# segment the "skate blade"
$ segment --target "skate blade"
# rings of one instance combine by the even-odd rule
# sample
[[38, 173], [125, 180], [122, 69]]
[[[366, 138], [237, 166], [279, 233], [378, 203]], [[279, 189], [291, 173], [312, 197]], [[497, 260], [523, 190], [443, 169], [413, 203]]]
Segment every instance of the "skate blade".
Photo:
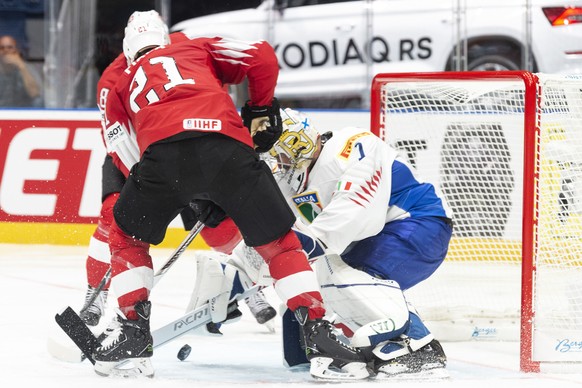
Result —
[[374, 378], [376, 380], [409, 380], [407, 381], [415, 380], [420, 381], [445, 380], [450, 378], [450, 373], [444, 368], [440, 367], [438, 368], [423, 370], [418, 372], [410, 373], [404, 372], [395, 374], [393, 373], [386, 373], [380, 370]]
[[327, 357], [315, 357], [310, 360], [310, 374], [316, 379], [341, 381], [352, 380], [361, 380], [369, 377], [369, 373], [366, 367], [366, 364], [362, 362], [354, 362], [346, 364], [340, 369], [339, 369], [331, 365], [334, 359]]
[[275, 328], [275, 324], [274, 319], [270, 319], [272, 320], [267, 321], [262, 325], [267, 328], [267, 330], [271, 333], [275, 333], [276, 329]]
[[105, 377], [121, 377], [125, 378], [134, 377], [145, 377], [152, 378], [154, 375], [154, 369], [150, 357], [146, 358], [140, 358], [109, 362], [101, 361], [96, 361], [94, 367], [95, 372], [99, 375]]

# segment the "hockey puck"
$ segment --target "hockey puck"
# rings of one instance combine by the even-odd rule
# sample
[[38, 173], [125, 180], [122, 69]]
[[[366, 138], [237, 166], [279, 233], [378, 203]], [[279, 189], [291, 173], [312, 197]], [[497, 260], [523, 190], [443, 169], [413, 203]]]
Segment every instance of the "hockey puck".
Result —
[[190, 345], [186, 344], [178, 351], [177, 358], [181, 361], [183, 361], [187, 359], [190, 354], [192, 349]]

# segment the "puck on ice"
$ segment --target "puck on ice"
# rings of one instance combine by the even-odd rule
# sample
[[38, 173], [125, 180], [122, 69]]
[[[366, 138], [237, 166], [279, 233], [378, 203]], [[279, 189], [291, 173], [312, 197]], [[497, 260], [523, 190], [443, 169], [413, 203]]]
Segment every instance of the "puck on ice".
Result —
[[191, 353], [192, 347], [187, 344], [185, 344], [179, 351], [177, 355], [177, 357], [180, 361], [184, 361], [189, 355]]

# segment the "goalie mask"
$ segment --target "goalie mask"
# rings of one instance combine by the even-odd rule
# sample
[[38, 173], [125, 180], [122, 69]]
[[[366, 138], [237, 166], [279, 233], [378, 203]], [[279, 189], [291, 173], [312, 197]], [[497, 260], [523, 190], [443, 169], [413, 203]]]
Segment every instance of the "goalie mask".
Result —
[[306, 185], [308, 169], [312, 163], [320, 146], [320, 136], [317, 130], [313, 126], [310, 119], [300, 113], [289, 108], [280, 111], [283, 127], [283, 131], [280, 137], [268, 154], [270, 159], [268, 162], [279, 185], [284, 195], [294, 195], [304, 191]]
[[163, 46], [170, 43], [169, 32], [167, 25], [164, 22], [158, 12], [153, 10], [142, 12], [136, 11], [130, 17], [127, 24], [123, 41], [123, 48], [124, 54], [129, 64], [136, 59], [136, 55], [146, 47], [156, 46]]

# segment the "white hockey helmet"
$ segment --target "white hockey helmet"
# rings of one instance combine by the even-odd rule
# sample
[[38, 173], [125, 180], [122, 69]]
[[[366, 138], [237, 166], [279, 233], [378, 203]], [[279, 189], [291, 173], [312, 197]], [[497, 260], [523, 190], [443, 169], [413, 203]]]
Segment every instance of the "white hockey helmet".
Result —
[[123, 48], [124, 54], [129, 64], [135, 60], [137, 54], [146, 47], [157, 46], [163, 46], [170, 43], [169, 32], [168, 27], [162, 19], [158, 12], [154, 10], [148, 11], [136, 11], [129, 17], [127, 25], [125, 29], [125, 35], [123, 41]]
[[271, 162], [270, 164], [276, 179], [284, 194], [289, 194], [294, 195], [303, 191], [306, 185], [307, 177], [307, 171], [316, 156], [318, 151], [321, 146], [319, 133], [313, 125], [311, 120], [300, 112], [288, 108], [280, 111], [283, 127], [283, 131], [278, 141], [274, 144], [273, 148], [269, 151], [269, 156], [277, 163]]

